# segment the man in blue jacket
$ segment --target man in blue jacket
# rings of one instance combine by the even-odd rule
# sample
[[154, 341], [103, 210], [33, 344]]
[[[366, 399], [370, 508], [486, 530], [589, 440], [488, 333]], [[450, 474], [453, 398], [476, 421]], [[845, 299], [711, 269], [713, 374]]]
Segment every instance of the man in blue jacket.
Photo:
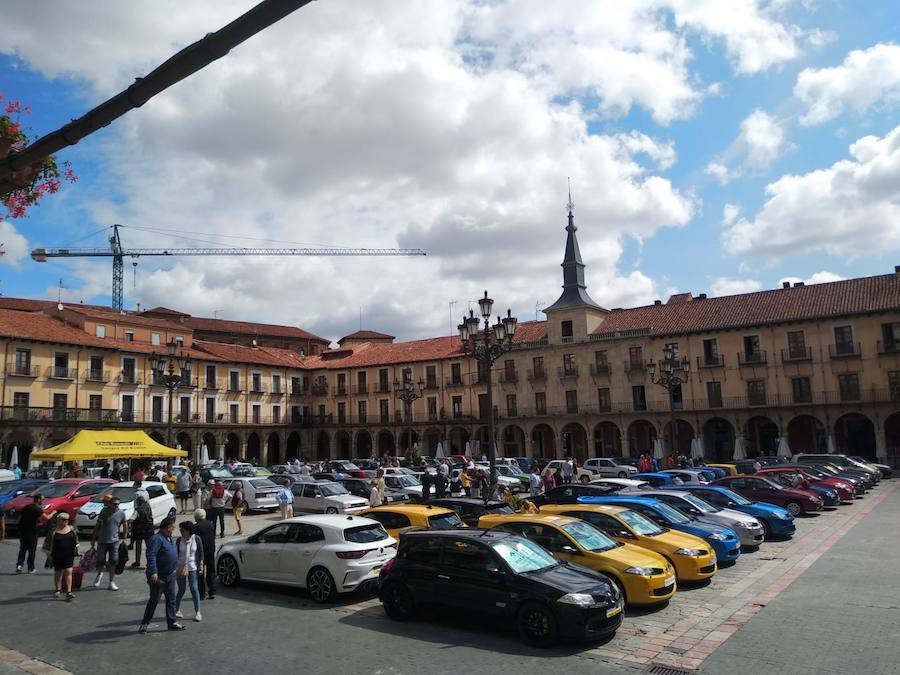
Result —
[[164, 594], [165, 600], [167, 626], [169, 630], [184, 630], [184, 626], [176, 621], [176, 608], [178, 555], [175, 541], [171, 538], [175, 527], [175, 518], [167, 517], [162, 522], [157, 533], [152, 536], [148, 542], [146, 554], [147, 562], [146, 572], [150, 593], [139, 631], [145, 634], [156, 610], [160, 594]]

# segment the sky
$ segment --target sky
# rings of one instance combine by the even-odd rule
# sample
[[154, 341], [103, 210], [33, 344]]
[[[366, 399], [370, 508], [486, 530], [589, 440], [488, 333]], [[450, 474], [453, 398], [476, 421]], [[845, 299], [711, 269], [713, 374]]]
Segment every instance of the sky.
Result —
[[[111, 292], [111, 260], [75, 258], [36, 263], [28, 256], [32, 247], [105, 246], [111, 224], [120, 223], [126, 247], [284, 246], [413, 247], [427, 250], [427, 257], [203, 257], [126, 259], [125, 307], [167, 306], [200, 316], [296, 325], [333, 340], [362, 327], [406, 339], [448, 334], [486, 288], [500, 310], [509, 307], [520, 320], [536, 319], [559, 296], [569, 183], [590, 296], [607, 308], [643, 305], [679, 292], [725, 295], [775, 288], [787, 279], [812, 283], [893, 272], [900, 241], [900, 5], [876, 0], [370, 0], [320, 0], [296, 12], [93, 136], [60, 153], [80, 178], [21, 218], [0, 222], [0, 293], [106, 304]], [[253, 0], [34, 1], [7, 5], [0, 28], [0, 94], [31, 105], [25, 121], [37, 136], [52, 130], [110, 97], [184, 47], [252, 8]]]

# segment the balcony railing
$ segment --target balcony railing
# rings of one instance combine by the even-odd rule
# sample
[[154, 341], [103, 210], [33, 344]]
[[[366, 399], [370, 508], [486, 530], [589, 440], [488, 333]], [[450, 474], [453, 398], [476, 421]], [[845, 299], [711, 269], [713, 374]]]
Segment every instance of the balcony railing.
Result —
[[534, 370], [528, 370], [527, 380], [531, 381], [542, 381], [546, 380], [546, 371], [543, 369], [538, 369]]
[[462, 378], [456, 378], [452, 377], [447, 379], [446, 384], [447, 388], [456, 388], [463, 387], [464, 385]]
[[593, 376], [609, 376], [611, 373], [611, 368], [609, 363], [594, 363], [590, 365], [590, 374]]
[[335, 390], [335, 395], [338, 396], [347, 396], [348, 394], [348, 390], [346, 386], [344, 386], [338, 385]]
[[880, 339], [877, 343], [877, 352], [880, 354], [895, 354], [900, 353], [900, 342], [893, 341], [885, 343], [884, 344]]
[[513, 384], [518, 382], [518, 374], [516, 370], [509, 370], [505, 369], [500, 371], [499, 375], [499, 379], [500, 383], [505, 383]]
[[781, 357], [783, 363], [810, 361], [812, 360], [812, 347], [804, 347], [798, 348], [794, 348], [784, 349], [781, 350]]
[[142, 384], [142, 378], [135, 373], [131, 372], [123, 372], [119, 374], [118, 383], [123, 386], [136, 386]]
[[218, 378], [203, 378], [203, 389], [210, 391], [217, 391], [220, 387], [220, 382]]
[[229, 379], [227, 391], [233, 393], [239, 393], [243, 391], [243, 389], [240, 380], [234, 381]]
[[327, 382], [316, 382], [311, 385], [311, 394], [319, 396], [326, 395], [328, 391], [328, 387]]
[[748, 366], [765, 365], [767, 362], [767, 354], [765, 350], [750, 352], [738, 352], [738, 362], [740, 366]]
[[375, 393], [391, 393], [390, 383], [386, 381], [380, 382], [376, 385]]
[[94, 370], [88, 369], [83, 372], [83, 378], [85, 382], [104, 383], [108, 382], [110, 375], [109, 371], [101, 370]]
[[368, 384], [357, 384], [354, 391], [358, 395], [364, 395], [368, 394]]
[[182, 378], [179, 382], [177, 386], [183, 389], [190, 389], [197, 388], [199, 384], [199, 380], [192, 378]]
[[118, 421], [118, 411], [111, 409], [34, 407], [30, 406], [5, 406], [0, 409], [0, 420], [23, 421], [38, 423], [47, 423], [60, 422], [69, 423], [78, 421], [83, 422], [111, 422]]
[[569, 379], [578, 377], [578, 366], [576, 365], [565, 367], [558, 367], [558, 377], [561, 379]]
[[8, 376], [23, 377], [35, 378], [39, 376], [39, 367], [30, 365], [31, 364], [22, 365], [10, 363], [7, 368], [6, 372]]
[[58, 366], [51, 366], [47, 368], [47, 377], [53, 379], [61, 379], [72, 380], [76, 379], [77, 371], [73, 368]]
[[425, 385], [425, 390], [434, 390], [438, 389], [438, 380], [433, 377], [431, 378], [426, 378]]
[[643, 361], [639, 361], [625, 360], [624, 363], [624, 371], [627, 373], [637, 372], [638, 373], [645, 373], [646, 367]]
[[574, 343], [574, 336], [561, 336], [561, 344], [570, 344]]
[[857, 357], [861, 356], [861, 344], [858, 342], [848, 342], [846, 343], [837, 343], [829, 345], [829, 354], [831, 359]]
[[281, 388], [281, 386], [276, 387], [272, 386], [271, 391], [268, 393], [272, 396], [283, 396], [285, 393], [284, 389]]
[[697, 357], [697, 363], [699, 368], [705, 368], [724, 367], [724, 357], [720, 354], [704, 354]]
[[258, 383], [253, 383], [250, 388], [249, 393], [258, 395], [267, 393], [265, 386], [260, 382]]

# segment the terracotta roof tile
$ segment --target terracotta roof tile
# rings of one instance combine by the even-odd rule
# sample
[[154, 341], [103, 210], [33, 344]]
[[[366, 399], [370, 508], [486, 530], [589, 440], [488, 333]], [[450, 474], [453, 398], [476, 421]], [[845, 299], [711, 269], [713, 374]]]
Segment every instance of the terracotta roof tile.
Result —
[[247, 322], [205, 318], [199, 317], [191, 317], [184, 320], [184, 325], [198, 331], [241, 334], [252, 336], [271, 337], [300, 338], [318, 342], [327, 345], [330, 341], [299, 328], [291, 326]]
[[189, 332], [184, 324], [160, 318], [147, 317], [128, 312], [123, 313], [109, 308], [99, 308], [80, 305], [64, 305], [65, 310], [77, 313], [89, 318], [96, 320], [131, 324], [137, 326], [147, 326], [163, 328], [176, 332]]
[[306, 358], [293, 350], [261, 346], [255, 347], [196, 340], [192, 343], [202, 359], [205, 353], [213, 359], [237, 363], [243, 363], [301, 369], [305, 367]]
[[395, 336], [369, 330], [360, 330], [343, 337], [337, 342], [348, 340], [358, 340], [362, 341], [368, 339], [395, 339]]

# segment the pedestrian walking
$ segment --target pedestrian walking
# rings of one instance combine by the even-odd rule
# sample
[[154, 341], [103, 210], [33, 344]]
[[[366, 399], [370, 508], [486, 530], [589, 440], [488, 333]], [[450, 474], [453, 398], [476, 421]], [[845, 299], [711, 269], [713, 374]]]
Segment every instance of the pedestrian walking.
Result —
[[192, 477], [190, 486], [193, 506], [194, 511], [202, 507], [203, 489], [203, 485], [201, 476], [199, 472], [195, 471]]
[[237, 482], [236, 487], [232, 493], [231, 502], [233, 515], [237, 529], [236, 535], [242, 535], [242, 517], [244, 510], [244, 495], [241, 484]]
[[43, 513], [41, 506], [43, 499], [43, 494], [34, 494], [32, 503], [25, 506], [21, 511], [18, 529], [18, 534], [20, 543], [16, 566], [16, 574], [21, 573], [27, 561], [27, 572], [32, 575], [35, 571], [35, 559], [37, 544], [38, 521]]
[[469, 488], [470, 496], [474, 498], [480, 498], [481, 492], [480, 472], [475, 468], [467, 470], [470, 483]]
[[130, 567], [138, 570], [141, 566], [141, 560], [142, 550], [145, 549], [148, 541], [154, 534], [154, 530], [152, 509], [148, 500], [140, 496], [135, 496], [135, 506], [130, 529], [135, 553], [134, 561]]
[[149, 587], [149, 597], [139, 629], [142, 634], [146, 632], [156, 610], [160, 594], [164, 595], [167, 626], [169, 630], [183, 630], [184, 626], [176, 621], [176, 609], [178, 550], [172, 537], [175, 527], [175, 517], [166, 517], [162, 522], [158, 532], [151, 537], [147, 547], [147, 580]]
[[56, 527], [47, 535], [48, 541], [44, 544], [48, 551], [48, 555], [54, 570], [55, 598], [60, 599], [63, 587], [65, 587], [65, 599], [70, 602], [75, 597], [72, 591], [72, 577], [75, 557], [80, 555], [76, 530], [70, 526], [69, 514], [61, 511], [56, 518]]
[[227, 499], [227, 493], [221, 480], [215, 480], [214, 484], [209, 495], [209, 506], [208, 519], [213, 523], [214, 527], [218, 520], [220, 531], [220, 538], [224, 538], [225, 532], [224, 510]]
[[431, 475], [426, 468], [421, 477], [422, 493], [421, 501], [426, 502], [430, 500], [431, 494], [431, 487], [433, 479]]
[[449, 483], [449, 491], [451, 496], [456, 495], [462, 494], [463, 490], [461, 480], [461, 470], [455, 469], [452, 473]]
[[180, 472], [176, 479], [176, 494], [180, 501], [181, 509], [180, 513], [185, 514], [188, 508], [188, 504], [191, 498], [191, 477], [189, 472], [185, 469]]
[[119, 509], [120, 500], [116, 497], [111, 497], [100, 513], [92, 537], [92, 546], [96, 545], [98, 557], [97, 575], [93, 585], [97, 589], [101, 584], [105, 567], [109, 574], [108, 589], [114, 591], [120, 590], [114, 581], [119, 557], [120, 532], [122, 540], [127, 538], [128, 525], [124, 511]]
[[434, 477], [435, 493], [437, 499], [443, 499], [446, 495], [447, 488], [449, 484], [447, 476], [443, 471], [439, 469]]
[[282, 485], [276, 496], [282, 520], [293, 517], [293, 493], [290, 487], [286, 485]]
[[544, 494], [548, 494], [555, 486], [555, 481], [552, 473], [548, 471], [544, 473], [542, 478]]
[[461, 486], [465, 496], [471, 496], [471, 480], [468, 473], [468, 470], [464, 468], [459, 471], [459, 475]]
[[198, 587], [201, 600], [206, 599], [211, 600], [215, 598], [215, 584], [216, 580], [215, 563], [215, 530], [213, 526], [206, 518], [206, 513], [204, 509], [198, 509], [194, 511], [195, 534], [202, 542], [204, 553], [204, 573], [198, 576]]
[[573, 462], [571, 456], [563, 462], [562, 467], [562, 478], [564, 483], [571, 483], [573, 478], [574, 468]]
[[533, 465], [529, 475], [530, 494], [533, 498], [540, 494], [542, 485], [542, 479], [538, 472], [536, 465]]
[[561, 467], [557, 467], [553, 473], [554, 486], [560, 486], [566, 482]]
[[176, 608], [175, 618], [183, 618], [183, 614], [180, 608], [182, 599], [187, 589], [190, 589], [195, 612], [194, 621], [198, 622], [202, 621], [198, 580], [199, 576], [203, 573], [203, 567], [205, 558], [202, 541], [195, 533], [196, 529], [194, 522], [185, 521], [179, 524], [180, 536], [176, 543], [179, 558], [178, 562]]

